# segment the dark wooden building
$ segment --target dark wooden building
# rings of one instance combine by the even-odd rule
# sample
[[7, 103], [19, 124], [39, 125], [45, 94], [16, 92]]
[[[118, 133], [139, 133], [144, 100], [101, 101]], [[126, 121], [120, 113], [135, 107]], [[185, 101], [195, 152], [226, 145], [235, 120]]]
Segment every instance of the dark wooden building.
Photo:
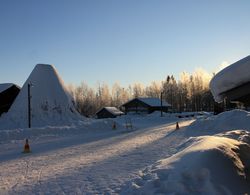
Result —
[[122, 110], [126, 111], [124, 112], [126, 113], [130, 112], [141, 113], [151, 113], [155, 111], [161, 111], [167, 112], [171, 105], [164, 101], [162, 103], [162, 107], [161, 104], [161, 100], [158, 98], [135, 98], [127, 102], [121, 106]]
[[105, 118], [116, 118], [118, 116], [124, 115], [124, 113], [115, 107], [105, 107], [101, 109], [96, 113], [96, 115], [98, 119]]
[[5, 84], [0, 84], [0, 117], [3, 112], [8, 112], [9, 109], [14, 101], [16, 97], [19, 93], [20, 91], [20, 87], [14, 84], [10, 83], [3, 83]]

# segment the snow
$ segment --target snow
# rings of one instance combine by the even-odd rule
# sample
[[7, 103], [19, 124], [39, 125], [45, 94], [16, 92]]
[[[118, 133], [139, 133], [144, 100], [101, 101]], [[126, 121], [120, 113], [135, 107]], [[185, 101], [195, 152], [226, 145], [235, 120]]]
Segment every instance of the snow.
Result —
[[236, 87], [248, 82], [250, 82], [250, 71], [248, 71], [250, 68], [250, 56], [248, 56], [240, 60], [225, 68], [218, 73], [214, 76], [210, 83], [210, 88], [216, 102], [222, 102], [224, 97], [223, 94], [225, 92]]
[[32, 85], [31, 90], [31, 112], [32, 118], [31, 122], [32, 126], [36, 127], [40, 127], [48, 125], [68, 125], [79, 120], [83, 120], [83, 118], [78, 114], [73, 105], [72, 100], [68, 94], [62, 80], [53, 65], [39, 64], [35, 66], [35, 67], [21, 89], [20, 93], [19, 93], [7, 114], [3, 115], [0, 120], [0, 129], [9, 128], [24, 128], [28, 126], [28, 84]]
[[148, 166], [140, 172], [136, 178], [126, 183], [121, 190], [121, 194], [250, 194], [250, 184], [249, 182], [250, 174], [249, 170], [250, 166], [250, 142], [249, 119], [250, 113], [242, 110], [235, 110], [223, 113], [217, 116], [199, 118], [193, 122], [186, 128], [181, 130], [185, 138], [183, 141], [176, 149], [176, 153], [169, 157], [164, 158]]
[[[148, 116], [142, 117], [137, 116], [132, 119], [134, 128], [132, 131], [125, 129], [125, 115], [114, 120], [119, 124], [116, 130], [112, 129], [112, 119], [91, 120], [74, 127], [62, 127], [61, 131], [55, 127], [50, 129], [44, 128], [39, 129], [35, 128], [29, 133], [27, 128], [20, 131], [18, 137], [14, 137], [15, 134], [10, 135], [9, 140], [1, 144], [0, 153], [0, 171], [1, 177], [5, 179], [0, 181], [0, 194], [118, 194], [123, 184], [136, 176], [137, 172], [146, 166], [162, 158], [175, 152], [175, 148], [183, 138], [174, 134], [176, 117], [160, 117]], [[23, 147], [23, 140], [17, 138], [26, 133], [30, 138], [31, 154], [24, 155], [20, 153]], [[189, 124], [189, 121], [180, 123], [184, 126]], [[159, 153], [163, 146], [167, 149]], [[167, 138], [166, 134], [173, 135]], [[0, 135], [3, 135], [3, 131], [0, 131]]]
[[[158, 98], [148, 98], [144, 97], [146, 98], [135, 98], [145, 103], [150, 106], [155, 107], [160, 107], [161, 105], [161, 100]], [[170, 107], [171, 105], [164, 101], [162, 101], [163, 106], [167, 106]], [[124, 103], [124, 105], [131, 101], [133, 100], [131, 100], [126, 103]]]
[[1, 84], [0, 85], [0, 93], [1, 93], [12, 86], [16, 84], [10, 83], [3, 83]]
[[140, 177], [135, 180], [124, 188], [123, 194], [245, 194], [250, 192], [249, 180], [250, 174], [247, 170], [250, 166], [250, 147], [245, 143], [240, 142], [236, 140], [222, 137], [212, 136], [203, 136], [189, 139], [185, 145], [185, 149], [170, 157], [159, 161], [141, 172]]
[[[118, 116], [119, 115], [123, 115], [124, 113], [116, 108], [117, 107], [104, 107], [104, 109], [105, 109], [114, 115]], [[97, 111], [97, 113], [98, 113], [98, 112]]]
[[[158, 98], [138, 98], [139, 100], [153, 107], [157, 107], [161, 106], [161, 100]], [[170, 104], [166, 103], [168, 102], [162, 101], [163, 106], [170, 106]]]
[[237, 109], [230, 111], [221, 113], [218, 115], [213, 116], [209, 117], [205, 117], [195, 121], [188, 127], [186, 132], [184, 133], [188, 136], [210, 135], [228, 131], [240, 129], [250, 131], [250, 113], [246, 111], [245, 111]]
[[[140, 194], [250, 194], [250, 128], [250, 113], [242, 110], [234, 110], [214, 116], [209, 113], [181, 113], [181, 119], [178, 113], [164, 113], [162, 118], [160, 112], [156, 112], [146, 115], [126, 115], [113, 119], [87, 119], [81, 120], [76, 114], [76, 119], [66, 112], [72, 112], [65, 109], [67, 119], [60, 121], [55, 117], [55, 123], [48, 124], [54, 117], [39, 115], [48, 122], [30, 128], [24, 127], [15, 128], [9, 125], [4, 128], [1, 122], [0, 141], [0, 194]], [[32, 153], [28, 154], [21, 154], [26, 139], [28, 137]], [[62, 97], [68, 97], [66, 91], [58, 90]], [[23, 116], [16, 110], [12, 114], [18, 118]], [[61, 102], [70, 104], [70, 97]], [[176, 122], [179, 122], [180, 129], [176, 130]], [[132, 124], [132, 128], [127, 128], [128, 121]], [[116, 121], [116, 129], [111, 128]], [[56, 93], [50, 99], [58, 97]], [[4, 120], [8, 123], [8, 114]], [[42, 111], [33, 110], [37, 114]], [[32, 99], [38, 102], [39, 98]], [[42, 90], [45, 95], [47, 90]], [[48, 66], [50, 70], [55, 68]]]

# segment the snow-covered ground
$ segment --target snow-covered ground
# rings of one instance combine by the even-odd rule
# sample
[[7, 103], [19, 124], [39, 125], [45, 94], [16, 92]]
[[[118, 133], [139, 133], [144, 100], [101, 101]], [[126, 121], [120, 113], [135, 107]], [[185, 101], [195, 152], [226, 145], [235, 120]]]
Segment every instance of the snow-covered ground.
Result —
[[219, 115], [205, 118], [199, 118], [181, 132], [178, 136], [183, 136], [181, 143], [176, 149], [176, 153], [170, 157], [164, 158], [156, 162], [142, 170], [139, 176], [126, 184], [121, 191], [122, 194], [249, 194], [250, 192], [250, 137], [250, 113], [239, 110], [226, 112]]
[[[43, 128], [30, 130], [26, 129], [20, 130], [18, 136], [10, 135], [8, 136], [0, 149], [1, 160], [0, 161], [0, 194], [60, 194], [78, 194], [119, 193], [120, 189], [123, 184], [131, 179], [135, 178], [140, 170], [160, 159], [171, 155], [176, 152], [176, 146], [183, 140], [182, 136], [175, 135], [175, 121], [180, 120], [175, 117], [162, 117], [154, 116], [132, 116], [131, 118], [133, 129], [125, 129], [126, 116], [116, 119], [117, 129], [112, 129], [113, 120], [108, 119], [104, 120], [92, 121], [78, 127], [56, 128], [52, 128], [47, 129]], [[30, 136], [31, 154], [22, 154], [24, 139], [23, 135]], [[191, 122], [182, 121], [181, 126], [187, 125]], [[0, 135], [7, 133], [0, 130]], [[169, 138], [167, 134], [173, 134]]]
[[[0, 194], [250, 194], [249, 180], [250, 176], [250, 132], [250, 113], [238, 109], [215, 116], [206, 115], [198, 118], [180, 118], [170, 114], [160, 117], [160, 113], [154, 113], [150, 115], [140, 116], [135, 115], [125, 116], [115, 119], [94, 120], [88, 119], [68, 126], [46, 127], [27, 129], [0, 130]], [[31, 154], [21, 154], [26, 136], [30, 139]], [[132, 129], [125, 129], [128, 122], [132, 122]], [[176, 121], [179, 121], [180, 129], [176, 130]], [[115, 121], [116, 129], [112, 128]]]

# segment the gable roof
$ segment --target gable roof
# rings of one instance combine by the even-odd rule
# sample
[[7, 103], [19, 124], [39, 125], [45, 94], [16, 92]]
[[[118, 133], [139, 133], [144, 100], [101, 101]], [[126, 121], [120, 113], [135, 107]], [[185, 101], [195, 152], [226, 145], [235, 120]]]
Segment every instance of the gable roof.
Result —
[[[161, 100], [158, 98], [151, 98], [143, 97], [141, 98], [135, 98], [131, 100], [130, 100], [122, 105], [123, 106], [134, 100], [136, 100], [136, 99], [152, 107], [160, 107], [161, 105]], [[171, 105], [165, 101], [163, 99], [162, 104], [164, 107], [170, 107]]]
[[104, 109], [111, 113], [112, 114], [116, 116], [124, 114], [124, 113], [115, 107], [105, 107], [103, 108], [96, 113], [98, 113]]
[[[161, 100], [158, 98], [136, 98], [139, 100], [149, 105], [149, 106], [156, 107], [162, 106], [161, 105]], [[169, 104], [163, 100], [162, 103], [163, 106], [170, 106], [170, 104]]]
[[1, 93], [14, 85], [15, 86], [19, 88], [20, 90], [20, 87], [12, 83], [4, 83], [0, 84], [0, 93]]

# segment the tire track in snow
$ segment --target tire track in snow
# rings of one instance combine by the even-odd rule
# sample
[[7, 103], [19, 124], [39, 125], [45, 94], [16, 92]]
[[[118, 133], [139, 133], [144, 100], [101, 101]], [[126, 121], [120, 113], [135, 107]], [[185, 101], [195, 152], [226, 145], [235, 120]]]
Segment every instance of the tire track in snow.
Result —
[[[141, 130], [102, 140], [80, 145], [70, 147], [59, 150], [55, 153], [48, 153], [38, 156], [27, 156], [26, 160], [31, 161], [31, 166], [27, 165], [28, 167], [26, 176], [23, 178], [27, 178], [29, 180], [21, 179], [24, 165], [16, 160], [0, 164], [1, 168], [1, 175], [4, 175], [9, 182], [10, 183], [4, 186], [8, 189], [3, 191], [11, 193], [18, 192], [25, 192], [43, 191], [45, 186], [49, 183], [57, 188], [61, 188], [61, 193], [69, 193], [63, 190], [63, 184], [69, 185], [75, 185], [76, 189], [81, 189], [84, 184], [89, 192], [105, 191], [111, 193], [115, 193], [114, 189], [119, 189], [119, 185], [128, 179], [135, 176], [137, 170], [133, 168], [133, 166], [137, 168], [139, 163], [145, 164], [145, 166], [150, 163], [146, 158], [143, 161], [144, 155], [148, 152], [143, 150], [143, 147], [155, 143], [151, 156], [153, 157], [158, 155], [160, 149], [162, 150], [161, 145], [157, 145], [157, 141], [162, 139], [173, 132], [175, 128], [175, 123], [170, 125], [168, 124], [158, 127]], [[117, 161], [121, 162], [120, 166], [108, 160], [113, 158]], [[131, 157], [141, 161], [134, 164], [131, 161]], [[111, 174], [112, 170], [117, 171], [117, 177], [115, 178], [115, 174]], [[187, 125], [191, 122], [189, 121], [181, 123], [181, 125]], [[0, 187], [0, 193], [3, 186], [1, 182]], [[124, 172], [128, 172], [125, 179]], [[169, 150], [168, 153], [172, 153], [174, 152]], [[74, 177], [76, 182], [72, 182]], [[132, 167], [127, 166], [126, 163]], [[15, 184], [16, 179], [18, 183]], [[62, 184], [58, 184], [60, 181]]]

